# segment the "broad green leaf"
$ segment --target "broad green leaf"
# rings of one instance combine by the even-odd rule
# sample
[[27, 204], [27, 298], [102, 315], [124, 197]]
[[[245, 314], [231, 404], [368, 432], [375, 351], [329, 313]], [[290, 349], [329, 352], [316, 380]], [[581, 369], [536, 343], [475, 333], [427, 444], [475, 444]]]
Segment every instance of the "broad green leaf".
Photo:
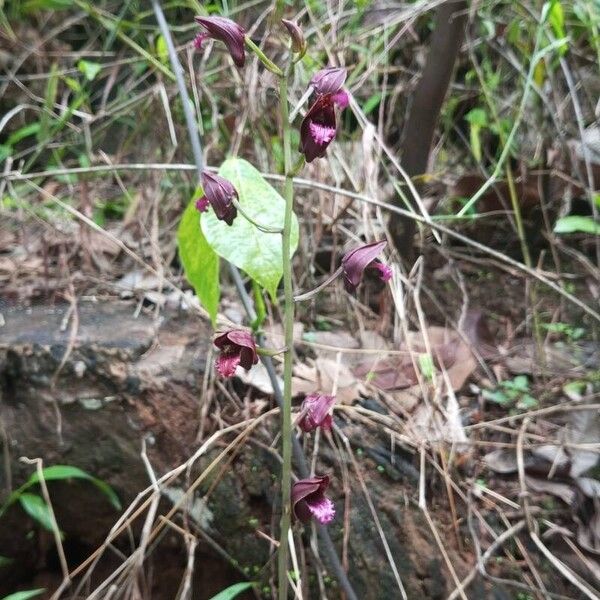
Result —
[[180, 222], [177, 235], [179, 256], [187, 279], [193, 287], [201, 303], [209, 313], [213, 326], [215, 326], [220, 296], [219, 271], [219, 257], [207, 241], [200, 225], [201, 219], [203, 222], [209, 213], [200, 214], [195, 207], [195, 195], [185, 210]]
[[43, 499], [43, 498], [35, 494], [25, 492], [20, 494], [19, 501], [23, 509], [36, 521], [49, 531], [53, 531], [55, 527], [55, 523], [49, 508]]
[[[202, 215], [201, 226], [208, 242], [218, 254], [241, 269], [266, 290], [275, 301], [277, 288], [282, 276], [282, 235], [260, 231], [239, 213], [231, 226], [217, 219], [213, 210]], [[257, 222], [268, 227], [283, 227], [285, 202], [278, 192], [264, 179], [260, 172], [244, 159], [230, 158], [224, 162], [219, 171], [220, 175], [230, 181], [238, 191], [240, 204], [246, 213]], [[293, 254], [298, 244], [298, 222], [294, 214], [292, 223], [291, 254]]]
[[77, 66], [78, 70], [83, 74], [88, 81], [93, 81], [102, 69], [102, 64], [82, 59], [78, 61]]
[[211, 598], [210, 600], [230, 600], [234, 598], [241, 593], [249, 589], [255, 585], [253, 582], [240, 582], [229, 587], [223, 590]]
[[11, 564], [14, 563], [14, 559], [3, 556], [0, 556], [0, 567], [3, 567]]
[[[119, 499], [115, 492], [106, 482], [94, 477], [82, 470], [76, 467], [68, 465], [54, 465], [41, 470], [45, 481], [76, 479], [87, 480], [97, 487], [108, 499], [115, 509], [120, 510], [121, 506]], [[23, 488], [25, 489], [39, 482], [38, 472], [34, 472], [29, 479]]]
[[2, 598], [2, 600], [28, 600], [43, 593], [45, 590], [45, 588], [40, 588], [36, 589], [17, 592], [9, 595]]
[[555, 225], [554, 230], [555, 233], [573, 233], [578, 232], [596, 235], [600, 235], [600, 223], [596, 222], [591, 216], [570, 215], [558, 219]]

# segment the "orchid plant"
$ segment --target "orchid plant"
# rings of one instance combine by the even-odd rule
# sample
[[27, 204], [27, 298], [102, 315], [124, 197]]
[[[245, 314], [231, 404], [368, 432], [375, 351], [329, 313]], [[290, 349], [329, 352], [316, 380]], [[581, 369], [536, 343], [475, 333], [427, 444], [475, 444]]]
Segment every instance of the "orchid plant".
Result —
[[[290, 48], [285, 65], [276, 65], [252, 41], [241, 26], [230, 19], [218, 16], [201, 16], [195, 18], [201, 29], [194, 41], [195, 48], [201, 52], [207, 38], [224, 44], [236, 67], [243, 68], [246, 62], [246, 51], [256, 54], [263, 66], [279, 78], [279, 111], [284, 159], [284, 176], [283, 197], [246, 161], [236, 158], [227, 159], [216, 174], [207, 170], [203, 171], [201, 185], [182, 217], [178, 234], [179, 252], [187, 277], [215, 326], [219, 302], [219, 258], [225, 258], [249, 275], [257, 291], [264, 288], [275, 302], [278, 286], [283, 278], [284, 311], [284, 382], [281, 432], [282, 446], [281, 514], [278, 565], [279, 599], [287, 598], [288, 534], [292, 517], [305, 524], [314, 518], [321, 524], [329, 524], [335, 518], [335, 506], [326, 494], [330, 479], [328, 475], [317, 475], [292, 482], [291, 446], [294, 425], [306, 434], [319, 428], [329, 432], [333, 423], [331, 414], [336, 401], [334, 396], [317, 393], [305, 397], [296, 421], [292, 422], [292, 375], [294, 310], [295, 302], [312, 297], [327, 284], [340, 276], [348, 293], [356, 292], [366, 269], [375, 270], [384, 282], [390, 279], [392, 270], [379, 259], [386, 245], [386, 241], [377, 241], [353, 248], [344, 255], [336, 272], [316, 290], [294, 297], [292, 286], [292, 257], [298, 242], [298, 223], [293, 210], [293, 178], [305, 164], [325, 156], [328, 147], [337, 135], [336, 115], [349, 105], [349, 94], [344, 88], [347, 73], [344, 67], [331, 66], [320, 70], [313, 75], [299, 105], [290, 113], [287, 87], [296, 65], [308, 49], [302, 30], [296, 22], [282, 19], [282, 30], [289, 36]], [[219, 352], [215, 366], [219, 377], [233, 377], [239, 367], [248, 370], [258, 363], [260, 354], [273, 354], [269, 349], [257, 347], [255, 335], [261, 324], [260, 319], [251, 325], [253, 330], [233, 329], [220, 332], [213, 341]], [[299, 156], [294, 160], [291, 142], [291, 127], [306, 100], [310, 103], [299, 125], [300, 137]]]

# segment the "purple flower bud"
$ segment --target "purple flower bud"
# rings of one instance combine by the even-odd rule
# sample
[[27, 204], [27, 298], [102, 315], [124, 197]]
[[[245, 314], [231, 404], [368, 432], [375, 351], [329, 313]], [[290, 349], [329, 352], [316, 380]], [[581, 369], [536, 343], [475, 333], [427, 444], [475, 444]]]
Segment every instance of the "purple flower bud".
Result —
[[311, 516], [315, 518], [322, 524], [327, 524], [331, 522], [335, 515], [335, 510], [333, 502], [325, 496], [325, 492], [329, 484], [329, 476], [317, 476], [312, 478], [299, 481], [293, 484], [291, 492], [292, 506], [294, 516], [304, 523], [310, 522]]
[[[195, 17], [196, 22], [205, 28], [208, 33], [208, 37], [221, 41], [225, 44], [235, 64], [240, 68], [244, 66], [245, 60], [245, 54], [244, 50], [245, 42], [245, 30], [239, 25], [230, 19], [218, 16], [206, 17], [202, 16]], [[199, 42], [200, 46], [202, 42], [202, 37]], [[195, 44], [198, 49], [198, 46], [195, 39]]]
[[367, 267], [371, 267], [379, 271], [380, 278], [384, 281], [388, 281], [391, 277], [391, 268], [378, 260], [377, 257], [388, 243], [385, 240], [364, 245], [354, 249], [345, 254], [342, 260], [342, 267], [345, 289], [350, 293], [354, 293], [362, 279], [363, 273]]
[[302, 121], [300, 131], [300, 150], [305, 156], [306, 162], [311, 163], [315, 158], [324, 156], [329, 143], [332, 141], [336, 134], [336, 121], [333, 96], [332, 94], [320, 95], [310, 108]]
[[244, 330], [230, 330], [215, 337], [213, 344], [219, 348], [220, 352], [215, 364], [217, 372], [223, 377], [229, 377], [233, 376], [238, 365], [249, 371], [252, 365], [258, 363], [258, 357], [254, 340], [251, 334]]
[[329, 67], [318, 71], [311, 79], [310, 84], [318, 95], [331, 94], [335, 94], [340, 91], [345, 82], [347, 76], [347, 72], [345, 68], [337, 67]]
[[304, 54], [306, 51], [306, 43], [302, 29], [300, 28], [298, 24], [290, 20], [285, 19], [281, 19], [282, 23], [286, 28], [290, 36], [292, 43], [292, 51], [295, 53]]
[[202, 182], [205, 195], [196, 202], [196, 207], [200, 202], [203, 207], [205, 198], [213, 208], [218, 219], [225, 221], [228, 225], [232, 225], [233, 221], [237, 215], [237, 210], [233, 203], [233, 198], [237, 199], [238, 195], [237, 191], [231, 183], [224, 178], [206, 171], [202, 172]]
[[304, 432], [310, 432], [314, 430], [318, 427], [329, 430], [332, 425], [332, 416], [328, 413], [336, 401], [334, 396], [321, 395], [316, 393], [307, 396], [301, 404], [301, 412], [302, 416], [298, 424]]

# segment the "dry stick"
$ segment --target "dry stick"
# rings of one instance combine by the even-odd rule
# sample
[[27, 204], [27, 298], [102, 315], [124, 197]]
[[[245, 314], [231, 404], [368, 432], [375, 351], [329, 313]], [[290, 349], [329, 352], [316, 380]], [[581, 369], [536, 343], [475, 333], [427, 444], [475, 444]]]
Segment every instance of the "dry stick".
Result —
[[419, 489], [419, 500], [418, 505], [425, 517], [444, 560], [454, 582], [457, 587], [459, 594], [463, 600], [468, 600], [460, 585], [460, 581], [451, 562], [442, 540], [430, 514], [427, 506], [425, 490], [425, 446], [421, 444], [420, 455], [420, 466]]
[[[152, 5], [162, 34], [165, 39], [172, 67], [175, 73], [180, 96], [182, 100], [190, 141], [193, 149], [197, 172], [200, 176], [203, 166], [203, 159], [199, 136], [191, 110], [189, 98], [183, 77], [182, 70], [163, 11], [158, 0], [152, 0]], [[348, 600], [358, 600], [356, 595], [342, 566], [328, 531], [324, 525], [318, 524], [317, 529], [332, 569]], [[256, 315], [251, 300], [246, 290], [238, 269], [233, 265], [229, 263], [229, 268], [247, 315], [251, 321], [255, 321]], [[270, 356], [260, 356], [261, 360], [266, 369], [274, 391], [274, 396], [281, 410], [283, 406], [283, 396], [279, 384], [278, 378]], [[309, 471], [303, 451], [299, 442], [296, 437], [292, 435], [293, 452], [296, 463], [302, 477], [305, 478], [309, 476]]]
[[525, 418], [520, 429], [517, 444], [517, 460], [519, 481], [521, 490], [520, 495], [530, 537], [541, 552], [566, 579], [581, 591], [589, 598], [593, 600], [600, 600], [600, 596], [597, 591], [589, 586], [575, 573], [566, 565], [552, 554], [548, 548], [543, 543], [538, 535], [537, 522], [534, 521], [529, 504], [529, 493], [526, 486], [525, 475], [523, 449], [523, 440], [527, 426], [529, 422], [529, 418]]
[[345, 446], [348, 455], [354, 468], [377, 529], [381, 540], [385, 550], [386, 556], [391, 567], [403, 600], [408, 600], [408, 598], [393, 556], [382, 527], [370, 494], [361, 473], [351, 448], [350, 441], [338, 426], [334, 424], [334, 430], [340, 438]]
[[[143, 497], [154, 490], [155, 486], [151, 485], [138, 494], [133, 501], [113, 526], [102, 545], [70, 573], [71, 580], [92, 563], [92, 568], [98, 562], [105, 549], [109, 547], [111, 542], [115, 539], [147, 508], [151, 501], [151, 497], [145, 500], [138, 509], [134, 511], [135, 507], [140, 503]], [[246, 425], [253, 426], [253, 420], [238, 423], [217, 431], [197, 449], [193, 455], [184, 463], [159, 478], [157, 483], [167, 486], [184, 471], [196, 462], [215, 442], [228, 433], [235, 431]], [[58, 600], [66, 586], [64, 582], [52, 596], [50, 600]], [[87, 575], [82, 580], [74, 594], [76, 597], [85, 582]], [[272, 410], [265, 415], [273, 414]]]
[[478, 558], [477, 564], [461, 582], [457, 588], [448, 596], [447, 600], [455, 600], [470, 584], [474, 579], [478, 571], [484, 576], [487, 576], [485, 565], [493, 555], [504, 543], [522, 530], [526, 524], [524, 520], [521, 520], [498, 536], [494, 542], [489, 546], [485, 553]]

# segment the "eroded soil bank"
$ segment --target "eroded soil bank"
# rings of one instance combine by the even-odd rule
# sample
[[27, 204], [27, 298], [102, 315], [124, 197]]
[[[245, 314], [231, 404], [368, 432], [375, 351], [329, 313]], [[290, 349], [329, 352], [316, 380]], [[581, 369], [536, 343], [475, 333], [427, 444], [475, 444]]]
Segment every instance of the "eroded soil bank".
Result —
[[[152, 483], [141, 455], [144, 446], [153, 472], [157, 478], [184, 463], [217, 430], [268, 410], [271, 398], [252, 389], [239, 391], [246, 404], [237, 406], [232, 398], [219, 401], [202, 392], [206, 358], [211, 344], [211, 330], [199, 319], [185, 312], [166, 312], [159, 322], [143, 312], [134, 318], [135, 304], [115, 302], [108, 304], [80, 303], [75, 307], [69, 305], [3, 309], [5, 324], [0, 330], [0, 412], [3, 446], [0, 482], [4, 499], [30, 476], [36, 467], [19, 459], [42, 458], [44, 466], [72, 464], [112, 486], [125, 509]], [[111, 579], [98, 598], [110, 592], [121, 598], [136, 590], [142, 598], [171, 599], [184, 585], [192, 585], [194, 599], [206, 600], [235, 581], [258, 580], [257, 595], [271, 597], [273, 547], [268, 538], [277, 527], [278, 462], [270, 446], [278, 430], [276, 417], [255, 430], [211, 467], [237, 433], [219, 438], [197, 461], [162, 489], [151, 524], [162, 527], [143, 549], [137, 569], [129, 568], [121, 578]], [[417, 506], [418, 474], [416, 458], [401, 448], [391, 448], [386, 434], [342, 418], [339, 423], [356, 452], [379, 526], [357, 478], [348, 479], [344, 505], [342, 489], [333, 489], [339, 515], [347, 514], [347, 521], [336, 521], [330, 530], [360, 599], [399, 598], [398, 580], [390, 563], [391, 556], [408, 598], [444, 598], [455, 588], [430, 526]], [[94, 484], [84, 480], [48, 482], [49, 492], [63, 538], [63, 547], [70, 572], [84, 564], [61, 597], [87, 597], [139, 550], [150, 504], [132, 515], [95, 563], [89, 560], [104, 541], [120, 516]], [[44, 587], [48, 598], [62, 582], [61, 563], [52, 534], [14, 503], [0, 519], [0, 555], [9, 560], [0, 568], [0, 596], [22, 589]], [[426, 484], [429, 506], [437, 530], [453, 553], [451, 561], [458, 577], [463, 578], [470, 570], [474, 558], [464, 520], [459, 523], [460, 547], [459, 551], [441, 481], [434, 478]], [[304, 583], [308, 597], [339, 596], [333, 576], [310, 552], [309, 531], [305, 529], [303, 553], [298, 559], [309, 563], [310, 580]], [[469, 589], [469, 598], [513, 598], [502, 586], [476, 581]], [[321, 470], [347, 468], [331, 450], [322, 447]], [[171, 511], [190, 487], [194, 488], [185, 511]], [[386, 554], [382, 534], [390, 549]]]

